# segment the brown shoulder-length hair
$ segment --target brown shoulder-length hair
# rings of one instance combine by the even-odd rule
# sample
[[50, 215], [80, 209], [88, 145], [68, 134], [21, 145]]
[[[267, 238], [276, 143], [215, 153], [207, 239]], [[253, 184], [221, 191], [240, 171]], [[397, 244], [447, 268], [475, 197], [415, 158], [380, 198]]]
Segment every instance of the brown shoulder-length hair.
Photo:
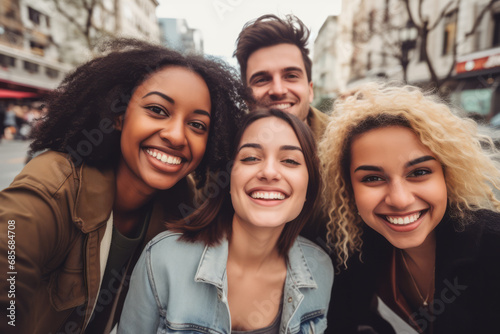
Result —
[[298, 47], [301, 53], [309, 83], [312, 79], [311, 72], [312, 62], [308, 55], [310, 51], [306, 48], [310, 32], [309, 30], [299, 18], [293, 15], [287, 15], [285, 19], [281, 19], [275, 15], [267, 14], [246, 23], [239, 35], [236, 42], [237, 44], [236, 49], [233, 55], [236, 57], [240, 67], [241, 77], [245, 85], [247, 80], [246, 76], [247, 64], [248, 59], [252, 53], [262, 48], [272, 46], [279, 44], [292, 44]]
[[[246, 129], [257, 120], [270, 117], [275, 117], [284, 121], [290, 125], [298, 139], [303, 153], [308, 173], [308, 185], [306, 195], [306, 201], [302, 210], [296, 218], [286, 224], [278, 240], [278, 253], [286, 258], [290, 248], [302, 229], [313, 213], [321, 184], [321, 179], [319, 169], [319, 161], [317, 155], [316, 144], [312, 132], [307, 125], [295, 116], [277, 109], [261, 110], [249, 113], [244, 119], [241, 128], [237, 134], [234, 143], [232, 160], [234, 161], [240, 141]], [[210, 246], [219, 243], [223, 237], [231, 238], [232, 222], [234, 211], [231, 201], [228, 185], [221, 187], [196, 210], [184, 219], [166, 224], [169, 230], [183, 233], [182, 239], [192, 242], [200, 241]], [[229, 175], [222, 175], [227, 172], [221, 171], [217, 179], [229, 179]], [[207, 184], [208, 188], [216, 186]]]

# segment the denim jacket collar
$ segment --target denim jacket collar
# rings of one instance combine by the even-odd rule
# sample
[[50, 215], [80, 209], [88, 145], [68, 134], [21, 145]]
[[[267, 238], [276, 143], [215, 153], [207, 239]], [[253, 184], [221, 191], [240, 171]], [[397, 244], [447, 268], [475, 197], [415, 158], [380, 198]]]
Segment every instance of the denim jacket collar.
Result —
[[[290, 328], [298, 328], [300, 324], [301, 319], [294, 316], [302, 301], [304, 296], [300, 289], [317, 289], [318, 285], [314, 279], [301, 246], [296, 240], [289, 251], [289, 261], [287, 267], [287, 272], [283, 296], [283, 304], [280, 333], [288, 333]], [[218, 245], [210, 247], [206, 246], [201, 257], [195, 277], [195, 281], [211, 284], [217, 287], [219, 291], [223, 293], [223, 296], [219, 296], [223, 301], [227, 301], [227, 282], [226, 271], [228, 252], [228, 241], [225, 239]]]
[[226, 238], [217, 245], [210, 247], [206, 246], [201, 257], [195, 277], [195, 282], [202, 282], [211, 284], [222, 290], [225, 286], [226, 269], [228, 254], [228, 242]]
[[[225, 239], [218, 245], [210, 247], [206, 246], [203, 252], [195, 277], [195, 281], [213, 284], [219, 288], [223, 288], [226, 271], [228, 252], [228, 241]], [[317, 286], [303, 252], [298, 242], [294, 242], [289, 252], [289, 259], [287, 276], [290, 275], [294, 285], [298, 288], [317, 288]]]

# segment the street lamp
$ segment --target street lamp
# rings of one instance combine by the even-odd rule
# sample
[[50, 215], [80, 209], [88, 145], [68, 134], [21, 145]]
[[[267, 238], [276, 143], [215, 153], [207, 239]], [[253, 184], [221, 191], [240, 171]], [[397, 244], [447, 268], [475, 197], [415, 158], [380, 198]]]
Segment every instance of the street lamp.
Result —
[[405, 27], [399, 30], [399, 40], [401, 43], [401, 64], [403, 71], [403, 79], [406, 84], [407, 82], [407, 68], [410, 62], [409, 55], [409, 51], [415, 48], [416, 44], [416, 40], [418, 35], [418, 31], [417, 29], [410, 20], [408, 20]]

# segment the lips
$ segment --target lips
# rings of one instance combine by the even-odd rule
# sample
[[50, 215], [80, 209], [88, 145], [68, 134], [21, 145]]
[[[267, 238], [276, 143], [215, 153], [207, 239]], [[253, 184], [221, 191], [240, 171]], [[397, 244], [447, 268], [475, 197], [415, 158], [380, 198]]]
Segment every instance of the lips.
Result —
[[181, 164], [183, 159], [181, 157], [165, 153], [165, 152], [156, 149], [150, 148], [148, 148], [144, 151], [148, 154], [159, 161], [165, 164], [174, 165], [179, 165]]

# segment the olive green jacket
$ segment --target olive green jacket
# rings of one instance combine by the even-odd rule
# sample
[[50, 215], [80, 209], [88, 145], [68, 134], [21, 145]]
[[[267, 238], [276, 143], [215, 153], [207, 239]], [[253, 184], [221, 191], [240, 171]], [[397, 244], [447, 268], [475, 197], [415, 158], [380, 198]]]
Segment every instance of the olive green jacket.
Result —
[[330, 118], [326, 113], [324, 113], [313, 107], [310, 107], [310, 111], [307, 118], [308, 125], [309, 125], [314, 135], [317, 144], [323, 135]]
[[[85, 165], [75, 166], [65, 154], [48, 151], [32, 160], [6, 189], [0, 192], [0, 256], [1, 279], [0, 308], [5, 311], [9, 306], [8, 317], [0, 322], [0, 333], [38, 333], [42, 334], [64, 332], [81, 333], [93, 312], [109, 250], [112, 230], [110, 217], [115, 193], [115, 178], [113, 169], [104, 170]], [[187, 193], [188, 184], [184, 180], [176, 185], [180, 190], [162, 192], [157, 196], [144, 242], [129, 264], [130, 271], [146, 243], [164, 229], [164, 224], [169, 210], [178, 208], [179, 198], [187, 198], [181, 192]], [[128, 286], [128, 277], [116, 277], [125, 293]], [[120, 312], [123, 300], [119, 298], [114, 307], [116, 319]], [[175, 194], [176, 200], [168, 198], [167, 194]], [[7, 257], [8, 250], [13, 256]]]

